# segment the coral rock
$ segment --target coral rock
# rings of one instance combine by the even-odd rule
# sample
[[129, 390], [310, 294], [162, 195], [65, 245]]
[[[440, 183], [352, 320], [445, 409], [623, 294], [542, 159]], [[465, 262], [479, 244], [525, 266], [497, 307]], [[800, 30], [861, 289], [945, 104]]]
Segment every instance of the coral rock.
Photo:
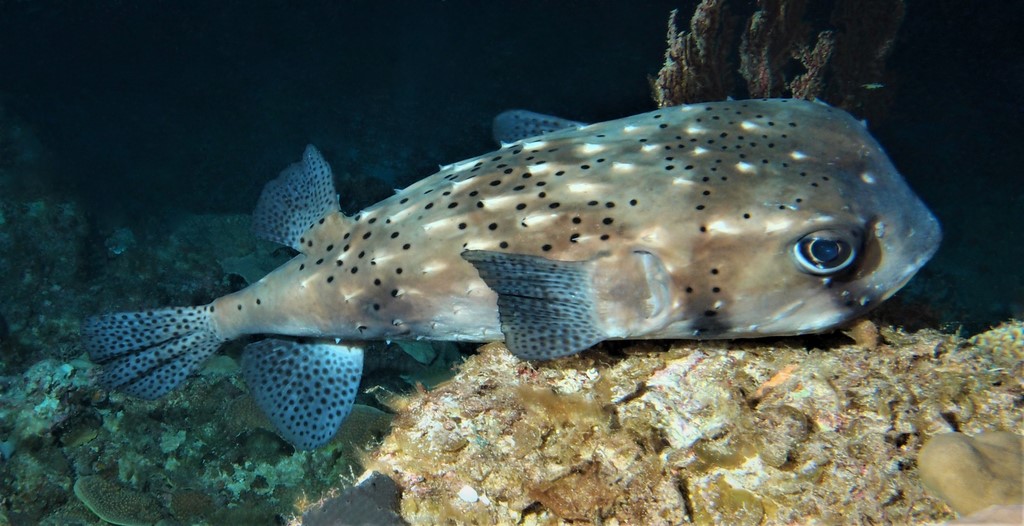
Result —
[[74, 493], [90, 510], [106, 522], [122, 526], [151, 525], [161, 520], [161, 506], [150, 496], [109, 481], [101, 476], [95, 475], [79, 478], [74, 485]]
[[1024, 504], [1024, 437], [1007, 432], [990, 432], [971, 437], [960, 433], [949, 433], [936, 436], [923, 447], [919, 459], [919, 469], [922, 480], [928, 488], [958, 513], [964, 515], [971, 514], [993, 505]]
[[364, 475], [363, 479], [354, 486], [345, 490], [338, 496], [325, 500], [303, 514], [301, 526], [337, 526], [371, 524], [382, 526], [400, 526], [406, 524], [397, 513], [399, 491], [393, 480], [378, 472], [371, 472]]

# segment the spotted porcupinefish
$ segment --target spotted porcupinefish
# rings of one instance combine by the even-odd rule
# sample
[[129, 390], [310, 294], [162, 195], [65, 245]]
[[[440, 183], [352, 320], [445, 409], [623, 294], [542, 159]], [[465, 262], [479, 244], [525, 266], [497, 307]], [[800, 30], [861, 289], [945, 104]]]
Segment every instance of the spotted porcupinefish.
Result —
[[297, 249], [298, 255], [256, 283], [205, 305], [105, 315], [89, 319], [83, 329], [85, 347], [102, 367], [102, 384], [150, 400], [176, 387], [225, 341], [249, 334], [275, 335], [245, 347], [242, 370], [257, 401], [287, 440], [304, 449], [328, 442], [352, 407], [361, 375], [363, 351], [358, 341], [416, 339], [482, 342], [504, 340], [511, 352], [528, 360], [567, 356], [609, 339], [740, 338], [822, 332], [865, 313], [900, 289], [936, 251], [941, 235], [937, 220], [909, 188], [862, 123], [837, 108], [796, 100], [749, 100], [672, 107], [600, 124], [579, 125], [506, 144], [497, 151], [453, 164], [351, 217], [341, 213], [328, 164], [313, 146], [265, 187], [252, 220], [257, 234]]

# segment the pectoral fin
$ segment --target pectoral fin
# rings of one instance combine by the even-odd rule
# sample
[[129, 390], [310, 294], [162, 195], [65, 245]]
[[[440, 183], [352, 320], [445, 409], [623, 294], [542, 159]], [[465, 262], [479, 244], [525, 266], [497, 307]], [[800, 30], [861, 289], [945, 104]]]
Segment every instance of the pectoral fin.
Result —
[[593, 293], [590, 262], [566, 262], [551, 260], [542, 257], [484, 251], [466, 251], [461, 256], [476, 267], [482, 279], [498, 296], [498, 310], [506, 345], [511, 352], [524, 359], [552, 359], [577, 353], [608, 338], [600, 328]]

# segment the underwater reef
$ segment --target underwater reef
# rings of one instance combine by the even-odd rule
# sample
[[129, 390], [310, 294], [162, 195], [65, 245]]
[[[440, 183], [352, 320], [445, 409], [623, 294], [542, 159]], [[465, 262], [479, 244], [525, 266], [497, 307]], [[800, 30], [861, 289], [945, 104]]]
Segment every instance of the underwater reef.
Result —
[[[398, 514], [411, 524], [773, 524], [813, 522], [860, 524], [935, 522], [954, 519], [953, 511], [924, 483], [922, 447], [951, 432], [974, 436], [1024, 427], [1024, 325], [1016, 321], [968, 339], [928, 330], [912, 333], [870, 325], [851, 332], [860, 342], [844, 335], [739, 342], [609, 343], [574, 357], [546, 362], [523, 362], [497, 343], [483, 346], [447, 382], [400, 396], [398, 386], [375, 387], [330, 444], [312, 452], [297, 452], [275, 435], [238, 380], [235, 360], [227, 355], [211, 361], [200, 376], [165, 399], [148, 402], [103, 393], [91, 384], [94, 368], [82, 360], [43, 360], [28, 370], [20, 387], [4, 377], [7, 394], [0, 419], [17, 424], [7, 429], [0, 489], [6, 497], [0, 524], [102, 524], [96, 517], [118, 524], [271, 524], [274, 517], [298, 517], [354, 482], [364, 468], [390, 476], [401, 492]], [[932, 452], [926, 462], [940, 466], [942, 488], [984, 484], [1020, 487], [1020, 479], [985, 480], [987, 471], [961, 462], [955, 448]], [[987, 502], [966, 494], [949, 497], [952, 509], [970, 511]], [[404, 371], [410, 380], [439, 374], [422, 369]]]
[[[110, 309], [198, 303], [241, 288], [291, 256], [288, 252], [252, 239], [248, 215], [222, 212], [206, 215], [156, 208], [146, 217], [98, 209], [52, 175], [63, 168], [28, 119], [0, 105], [0, 318], [0, 526], [142, 524], [320, 524], [372, 515], [399, 524], [933, 524], [970, 516], [993, 523], [1020, 516], [1020, 507], [996, 508], [997, 518], [982, 519], [990, 505], [1021, 503], [1021, 435], [1024, 424], [1024, 327], [1020, 320], [981, 330], [997, 319], [1023, 315], [1017, 239], [1006, 229], [1002, 191], [977, 192], [961, 179], [962, 166], [988, 172], [1013, 171], [1019, 163], [999, 160], [1007, 128], [1000, 119], [1019, 121], [1020, 105], [1002, 109], [989, 125], [975, 115], [982, 99], [954, 82], [917, 88], [920, 92], [967, 91], [968, 105], [941, 104], [940, 127], [917, 123], [882, 143], [927, 151], [922, 164], [898, 163], [904, 171], [928, 173], [927, 185], [951, 233], [950, 250], [869, 319], [841, 334], [733, 342], [612, 342], [570, 358], [546, 362], [519, 361], [502, 346], [383, 345], [371, 350], [359, 401], [337, 437], [322, 449], [299, 453], [274, 433], [237, 373], [243, 341], [229, 346], [181, 389], [158, 401], [140, 401], [97, 388], [98, 371], [78, 346], [82, 316]], [[733, 2], [704, 0], [685, 32], [672, 20], [666, 67], [651, 83], [658, 104], [750, 93], [818, 96], [877, 122], [896, 107], [894, 74], [883, 68], [904, 14], [904, 2], [842, 2], [818, 19], [840, 20], [860, 8], [886, 23], [857, 34], [856, 27], [824, 28], [802, 22], [814, 4], [795, 1], [756, 2], [755, 13], [729, 14]], [[346, 152], [350, 160], [379, 159], [360, 174], [338, 172], [343, 208], [352, 211], [390, 192], [392, 184], [373, 175], [405, 171], [410, 163], [431, 164], [441, 118], [466, 126], [472, 112], [460, 105], [449, 109], [435, 93], [406, 86], [419, 99], [401, 104], [384, 123], [405, 133], [413, 106], [430, 106], [434, 118], [402, 138], [366, 132], [379, 147]], [[360, 131], [382, 125], [379, 116], [395, 109], [383, 80], [375, 107], [352, 119], [346, 105], [328, 112]], [[964, 79], [975, 54], [949, 54], [941, 78]], [[686, 57], [694, 50], [723, 50], [718, 41], [732, 46], [707, 68]], [[1023, 78], [1022, 69], [1005, 68], [984, 87]], [[984, 218], [957, 233], [956, 210]], [[508, 94], [481, 93], [480, 103], [509, 104]], [[953, 131], [966, 138], [953, 149], [935, 138]], [[196, 195], [217, 193], [173, 172]], [[592, 104], [573, 90], [562, 97], [582, 107]], [[214, 147], [202, 153], [216, 162], [219, 154], [211, 135], [201, 136]], [[959, 11], [948, 8], [941, 20], [960, 25]], [[137, 161], [152, 152], [111, 151]], [[484, 71], [500, 80], [505, 63]], [[152, 165], [137, 168], [151, 177], [161, 174]], [[776, 51], [752, 61], [754, 48]], [[352, 511], [360, 504], [374, 508], [364, 516]], [[769, 30], [774, 22], [790, 28], [783, 34]], [[860, 48], [875, 62], [851, 55]]]
[[[453, 380], [426, 394], [413, 396], [395, 417], [392, 430], [373, 456], [372, 468], [393, 477], [402, 489], [401, 513], [412, 524], [438, 524], [889, 524], [932, 523], [954, 519], [950, 509], [921, 483], [921, 470], [939, 471], [946, 487], [994, 483], [1021, 491], [1021, 472], [979, 469], [962, 460], [956, 448], [938, 448], [919, 466], [921, 446], [952, 432], [974, 435], [998, 430], [1019, 431], [1024, 425], [1024, 325], [1017, 321], [968, 339], [928, 330], [910, 333], [883, 327], [876, 342], [858, 343], [840, 336], [811, 340], [606, 344], [577, 356], [549, 362], [528, 363], [518, 360], [500, 344], [489, 344], [466, 360]], [[1004, 501], [954, 494], [950, 500], [977, 499], [956, 510], [969, 512], [994, 504], [1010, 504]], [[1020, 466], [1023, 452], [1018, 448], [1000, 459]]]

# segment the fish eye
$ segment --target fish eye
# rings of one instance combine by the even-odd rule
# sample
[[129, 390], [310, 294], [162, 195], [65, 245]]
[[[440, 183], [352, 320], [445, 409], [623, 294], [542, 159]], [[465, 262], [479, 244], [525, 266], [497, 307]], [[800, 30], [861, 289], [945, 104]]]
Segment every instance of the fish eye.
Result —
[[816, 275], [830, 275], [835, 274], [850, 266], [856, 258], [857, 253], [853, 238], [841, 232], [833, 230], [823, 230], [810, 233], [800, 239], [794, 244], [793, 251], [797, 263], [801, 270]]

